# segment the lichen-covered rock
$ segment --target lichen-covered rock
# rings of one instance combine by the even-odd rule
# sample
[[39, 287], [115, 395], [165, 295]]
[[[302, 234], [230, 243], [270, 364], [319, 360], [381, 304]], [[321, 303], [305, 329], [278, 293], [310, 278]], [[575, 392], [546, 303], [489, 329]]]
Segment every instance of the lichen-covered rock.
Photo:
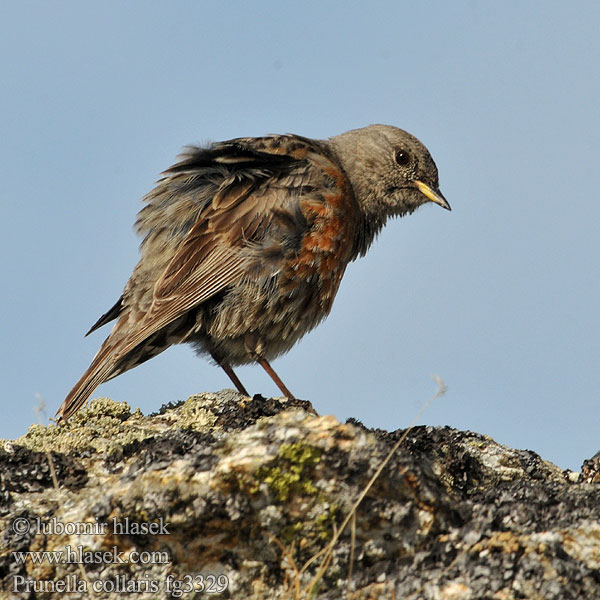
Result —
[[[3, 598], [159, 599], [212, 597], [250, 599], [383, 599], [480, 600], [600, 598], [600, 488], [562, 471], [531, 452], [511, 450], [482, 435], [445, 428], [417, 427], [407, 432], [370, 431], [354, 420], [342, 425], [334, 417], [316, 415], [308, 402], [245, 397], [230, 391], [196, 396], [148, 417], [105, 399], [97, 400], [62, 427], [33, 426], [22, 439], [0, 443], [0, 575]], [[371, 476], [404, 434], [399, 448], [369, 488]]]

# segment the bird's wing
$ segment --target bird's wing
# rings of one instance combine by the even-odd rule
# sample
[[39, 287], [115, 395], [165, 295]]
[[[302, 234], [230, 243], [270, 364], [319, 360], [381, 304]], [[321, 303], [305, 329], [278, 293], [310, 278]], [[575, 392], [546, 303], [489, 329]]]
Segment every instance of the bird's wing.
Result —
[[[234, 140], [215, 145], [209, 150], [193, 150], [179, 163], [167, 171], [163, 185], [188, 185], [188, 193], [193, 193], [194, 178], [201, 172], [206, 177], [206, 169], [224, 168], [227, 174], [205, 205], [169, 263], [155, 283], [151, 305], [143, 317], [115, 348], [114, 360], [118, 361], [139, 344], [166, 325], [236, 282], [245, 274], [251, 254], [246, 250], [254, 244], [268, 244], [264, 232], [280, 231], [279, 251], [284, 253], [286, 244], [292, 252], [311, 225], [306, 219], [306, 207], [302, 210], [300, 201], [308, 199], [318, 204], [314, 190], [323, 191], [338, 185], [327, 172], [338, 168], [313, 141], [295, 136], [271, 136], [266, 138]], [[203, 184], [201, 177], [196, 185]]]
[[[265, 242], [264, 235], [278, 219], [277, 227], [286, 229], [283, 235], [302, 236], [307, 224], [297, 205], [304, 185], [316, 168], [311, 156], [315, 154], [314, 142], [293, 136], [274, 136], [267, 138], [240, 140], [218, 144], [209, 151], [201, 150], [189, 153], [181, 162], [165, 172], [167, 184], [187, 182], [206, 169], [220, 167], [226, 169], [227, 175], [205, 205], [154, 286], [151, 306], [141, 320], [120, 342], [113, 358], [118, 361], [139, 344], [169, 323], [235, 283], [245, 275], [251, 256], [247, 249], [253, 245]], [[281, 226], [282, 214], [287, 214], [287, 221]]]

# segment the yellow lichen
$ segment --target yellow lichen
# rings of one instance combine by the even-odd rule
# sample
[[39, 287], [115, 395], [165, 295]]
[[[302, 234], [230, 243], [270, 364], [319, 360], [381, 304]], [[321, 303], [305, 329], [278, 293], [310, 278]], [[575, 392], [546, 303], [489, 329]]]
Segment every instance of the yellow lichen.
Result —
[[279, 452], [274, 466], [262, 466], [257, 473], [257, 478], [268, 486], [271, 491], [280, 502], [285, 502], [294, 494], [314, 496], [318, 491], [311, 479], [312, 471], [321, 458], [322, 450], [315, 447], [300, 443], [282, 445]]

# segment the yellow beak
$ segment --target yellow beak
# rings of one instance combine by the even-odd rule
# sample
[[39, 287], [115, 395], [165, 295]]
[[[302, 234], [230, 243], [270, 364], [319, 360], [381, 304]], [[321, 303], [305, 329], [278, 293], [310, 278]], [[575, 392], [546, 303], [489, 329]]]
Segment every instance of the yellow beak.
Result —
[[449, 204], [439, 190], [434, 190], [423, 182], [419, 180], [415, 180], [414, 183], [415, 187], [429, 200], [434, 203], [435, 203], [448, 210], [452, 210]]

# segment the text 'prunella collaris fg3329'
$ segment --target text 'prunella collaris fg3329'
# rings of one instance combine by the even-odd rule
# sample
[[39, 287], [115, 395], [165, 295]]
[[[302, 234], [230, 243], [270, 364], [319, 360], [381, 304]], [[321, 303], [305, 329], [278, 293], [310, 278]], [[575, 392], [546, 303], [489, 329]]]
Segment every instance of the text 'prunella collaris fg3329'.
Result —
[[408, 133], [392, 126], [374, 125], [344, 133], [325, 141], [293, 135], [275, 135], [218, 142], [205, 147], [189, 147], [144, 199], [146, 205], [137, 216], [136, 231], [142, 236], [141, 257], [117, 303], [93, 325], [90, 332], [117, 318], [116, 324], [87, 369], [58, 410], [58, 418], [65, 420], [80, 408], [98, 385], [144, 362], [176, 343], [190, 343], [199, 352], [210, 356], [221, 366], [241, 393], [248, 394], [232, 367], [253, 362], [261, 364], [286, 397], [294, 397], [267, 362], [287, 351], [328, 315], [348, 263], [364, 255], [389, 217], [409, 214], [428, 201], [451, 210], [439, 189], [437, 168], [425, 145]]

